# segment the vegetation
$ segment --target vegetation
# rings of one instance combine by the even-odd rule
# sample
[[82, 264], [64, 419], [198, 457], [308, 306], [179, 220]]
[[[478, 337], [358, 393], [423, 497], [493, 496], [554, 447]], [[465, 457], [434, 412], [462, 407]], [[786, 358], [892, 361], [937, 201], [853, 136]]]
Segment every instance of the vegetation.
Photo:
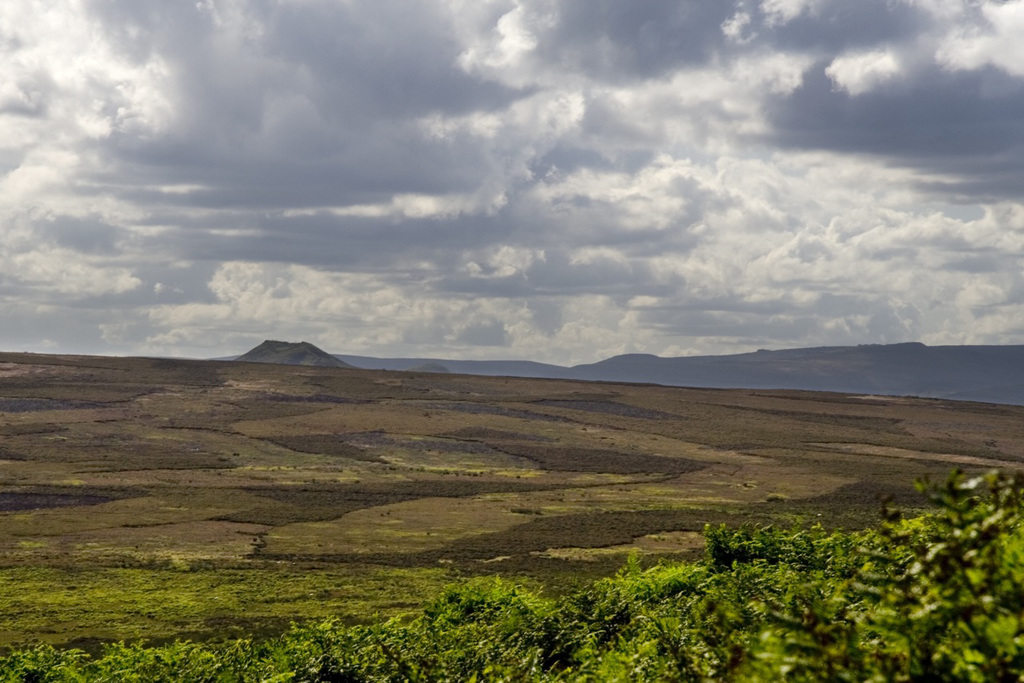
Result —
[[0, 677], [7, 681], [189, 680], [194, 681], [464, 681], [468, 680], [631, 681], [688, 680], [1017, 681], [1024, 670], [1024, 518], [1020, 480], [997, 474], [970, 479], [958, 473], [930, 492], [938, 510], [921, 518], [905, 519], [890, 513], [878, 529], [852, 532], [828, 531], [819, 526], [786, 530], [762, 526], [707, 526], [705, 555], [700, 561], [663, 563], [644, 569], [636, 556], [616, 574], [559, 597], [550, 597], [499, 578], [477, 579], [444, 590], [414, 619], [352, 626], [333, 621], [296, 627], [270, 640], [239, 640], [217, 645], [179, 642], [158, 647], [110, 644], [97, 657], [44, 645], [17, 651], [0, 660]]
[[[332, 630], [364, 644], [345, 652], [370, 654], [375, 632], [413, 640], [425, 600], [452, 584], [456, 591], [514, 592], [547, 628], [575, 633], [575, 622], [559, 621], [588, 593], [619, 585], [614, 577], [631, 554], [652, 571], [711, 572], [732, 530], [804, 527], [806, 538], [835, 538], [876, 523], [880, 497], [910, 516], [928, 504], [913, 486], [915, 478], [943, 478], [954, 465], [974, 473], [1024, 464], [1024, 407], [904, 398], [779, 391], [752, 392], [248, 363], [0, 354], [0, 653], [22, 652], [38, 642], [99, 657], [111, 643], [198, 643], [177, 651], [213, 652], [240, 638], [252, 638], [252, 653], [334, 618]], [[585, 634], [554, 660], [540, 659], [544, 672], [581, 671]], [[421, 647], [407, 668], [432, 659]], [[728, 571], [708, 574], [721, 583]]]

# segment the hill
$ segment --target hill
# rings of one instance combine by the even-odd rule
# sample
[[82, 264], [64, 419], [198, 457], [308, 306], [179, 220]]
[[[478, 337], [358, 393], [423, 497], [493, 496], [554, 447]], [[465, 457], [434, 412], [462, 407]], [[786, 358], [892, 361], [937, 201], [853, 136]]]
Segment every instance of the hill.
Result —
[[336, 356], [356, 367], [368, 369], [408, 370], [427, 363], [441, 365], [455, 373], [482, 375], [643, 383], [689, 387], [765, 389], [783, 389], [940, 398], [1024, 405], [1024, 346], [929, 346], [919, 343], [802, 348], [714, 356], [662, 357], [646, 354], [625, 354], [594, 363], [569, 367], [525, 361], [465, 361], [430, 359], [385, 359], [357, 356]]
[[266, 340], [256, 347], [236, 359], [238, 361], [324, 367], [353, 367], [348, 364], [307, 342], [301, 342], [295, 343], [282, 341]]
[[532, 378], [549, 378], [554, 379], [567, 378], [570, 373], [570, 367], [520, 360], [462, 360], [427, 358], [386, 358], [340, 354], [334, 356], [356, 368], [371, 370], [414, 371], [425, 366], [442, 366], [452, 373], [488, 376], [502, 376]]
[[446, 367], [440, 363], [432, 362], [428, 362], [420, 365], [414, 366], [408, 369], [409, 372], [448, 373], [452, 372]]
[[666, 358], [639, 354], [618, 356], [590, 365], [575, 366], [570, 372], [570, 377], [632, 382], [648, 382], [680, 386], [761, 389], [786, 389], [961, 399], [1001, 403], [1024, 404], [1024, 346], [928, 346], [918, 343], [809, 348], [756, 352], [736, 355]]

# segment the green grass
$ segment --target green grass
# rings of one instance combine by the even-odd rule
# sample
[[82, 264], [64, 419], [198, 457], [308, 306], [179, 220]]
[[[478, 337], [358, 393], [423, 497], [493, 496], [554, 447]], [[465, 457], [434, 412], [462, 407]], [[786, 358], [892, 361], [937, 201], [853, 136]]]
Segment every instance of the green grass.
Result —
[[23, 567], [0, 569], [0, 639], [9, 646], [37, 641], [66, 645], [89, 641], [156, 640], [186, 636], [202, 639], [219, 639], [280, 632], [292, 622], [332, 618], [352, 623], [411, 614], [423, 601], [457, 578], [444, 567], [400, 569], [350, 564], [341, 567], [252, 567], [243, 569], [222, 567], [87, 568]]

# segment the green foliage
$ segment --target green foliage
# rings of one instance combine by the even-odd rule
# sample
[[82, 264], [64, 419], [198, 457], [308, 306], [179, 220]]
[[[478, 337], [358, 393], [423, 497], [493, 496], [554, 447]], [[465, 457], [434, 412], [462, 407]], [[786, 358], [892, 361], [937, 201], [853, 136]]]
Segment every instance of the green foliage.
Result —
[[1024, 678], [1024, 528], [1020, 481], [997, 474], [969, 480], [956, 473], [944, 485], [930, 490], [938, 511], [914, 520], [887, 518], [877, 530], [853, 533], [828, 532], [819, 527], [786, 531], [770, 527], [707, 527], [707, 557], [701, 562], [664, 564], [643, 570], [635, 557], [617, 574], [559, 598], [547, 597], [500, 579], [476, 580], [444, 589], [414, 621], [393, 620], [355, 628], [332, 622], [297, 627], [277, 639], [208, 645], [179, 642], [163, 647], [115, 644], [96, 657], [40, 645], [0, 658], [0, 681], [483, 681], [661, 681], [665, 680], [926, 681], [1018, 681]]
[[912, 521], [890, 520], [877, 531], [860, 534], [862, 566], [849, 578], [828, 574], [801, 587], [769, 613], [772, 623], [763, 634], [758, 671], [784, 673], [792, 680], [965, 681], [1020, 681], [1024, 672], [1024, 547], [1020, 480], [999, 474], [968, 480], [956, 473], [944, 485], [930, 492], [940, 511]]
[[853, 535], [827, 534], [819, 524], [807, 530], [784, 530], [771, 527], [758, 527], [746, 526], [730, 530], [724, 524], [716, 527], [708, 525], [704, 531], [708, 559], [718, 570], [729, 570], [737, 563], [763, 562], [769, 564], [785, 564], [800, 570], [829, 570], [834, 572], [849, 567], [849, 563], [856, 548]]

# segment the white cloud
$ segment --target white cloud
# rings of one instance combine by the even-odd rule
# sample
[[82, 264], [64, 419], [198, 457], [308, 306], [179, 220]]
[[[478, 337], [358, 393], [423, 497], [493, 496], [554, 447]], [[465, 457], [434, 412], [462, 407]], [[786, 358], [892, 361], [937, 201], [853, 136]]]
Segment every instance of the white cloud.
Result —
[[967, 284], [957, 295], [956, 304], [963, 309], [972, 309], [992, 307], [1005, 303], [1007, 299], [1007, 293], [1002, 287], [990, 282], [977, 281]]
[[5, 253], [0, 250], [0, 269], [3, 273], [0, 283], [0, 293], [6, 288], [28, 289], [38, 295], [47, 293], [61, 296], [65, 302], [78, 298], [111, 294], [123, 294], [139, 287], [143, 282], [128, 268], [111, 266], [101, 263], [83, 262], [81, 255], [71, 250], [56, 248], [44, 248], [20, 253]]
[[952, 69], [977, 69], [987, 65], [995, 66], [1015, 76], [1024, 76], [1024, 49], [1020, 37], [1024, 32], [1024, 3], [1019, 0], [1011, 0], [1007, 2], [980, 2], [981, 20], [976, 22], [966, 21], [960, 25], [951, 27], [945, 40], [936, 53], [939, 62]]
[[818, 4], [820, 4], [820, 0], [762, 0], [761, 5], [761, 9], [767, 17], [770, 25], [776, 25], [788, 23], [806, 12], [813, 11]]
[[[538, 72], [539, 65], [533, 59], [533, 52], [538, 44], [538, 34], [552, 27], [555, 21], [550, 7], [545, 7], [545, 3], [528, 0], [513, 0], [479, 3], [483, 8], [458, 18], [465, 9], [465, 2], [454, 3], [457, 26], [461, 27], [465, 46], [458, 58], [457, 64], [468, 72], [480, 74], [503, 82], [514, 87], [522, 87], [530, 84], [542, 77]], [[497, 6], [501, 8], [499, 17], [494, 20], [494, 10]]]
[[734, 42], [742, 44], [750, 42], [755, 37], [750, 31], [752, 20], [751, 14], [747, 11], [739, 10], [734, 14], [721, 25], [721, 29], [725, 37]]
[[895, 55], [886, 49], [852, 54], [845, 54], [835, 58], [825, 71], [839, 89], [844, 90], [853, 96], [859, 95], [897, 76], [900, 72], [900, 65]]

